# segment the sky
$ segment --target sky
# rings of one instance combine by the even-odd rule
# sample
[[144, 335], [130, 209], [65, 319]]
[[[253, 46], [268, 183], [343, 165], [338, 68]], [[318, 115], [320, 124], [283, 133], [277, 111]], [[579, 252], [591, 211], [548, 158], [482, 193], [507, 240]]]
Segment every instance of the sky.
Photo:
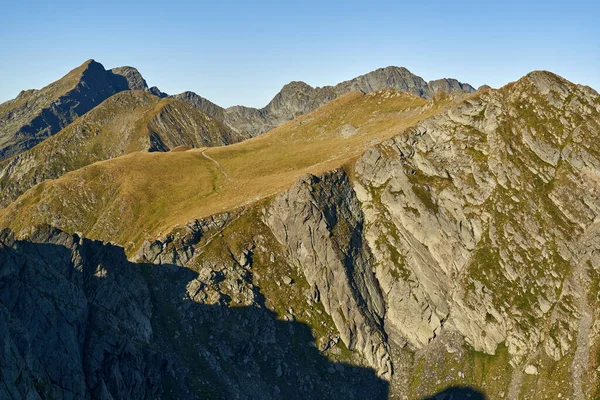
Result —
[[288, 81], [301, 80], [313, 86], [331, 85], [388, 65], [403, 66], [426, 80], [452, 77], [477, 87], [484, 84], [497, 87], [518, 79], [530, 71], [542, 69], [554, 72], [574, 82], [588, 85], [600, 91], [600, 2], [571, 0], [471, 1], [334, 1], [180, 1], [176, 0], [150, 1], [18, 1], [0, 0], [0, 102], [13, 98], [23, 89], [41, 88], [91, 58], [110, 68], [126, 65], [137, 67], [150, 85], [172, 94], [190, 90], [222, 106], [243, 105], [262, 108]]

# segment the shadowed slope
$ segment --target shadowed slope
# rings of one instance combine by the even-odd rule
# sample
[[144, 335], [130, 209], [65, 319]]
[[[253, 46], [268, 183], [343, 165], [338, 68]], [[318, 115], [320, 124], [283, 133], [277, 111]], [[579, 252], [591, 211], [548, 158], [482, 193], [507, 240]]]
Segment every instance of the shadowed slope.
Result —
[[388, 385], [368, 369], [330, 361], [318, 352], [309, 328], [302, 323], [281, 321], [265, 307], [258, 287], [254, 286], [252, 274], [246, 273], [244, 283], [251, 288], [252, 304], [242, 307], [228, 307], [227, 295], [219, 294], [218, 302], [199, 298], [193, 288], [214, 284], [213, 279], [185, 268], [131, 263], [126, 259], [122, 248], [69, 235], [46, 226], [36, 230], [29, 241], [16, 241], [10, 231], [0, 231], [0, 338], [3, 344], [0, 348], [0, 398], [124, 399], [129, 398], [201, 399], [209, 398], [274, 399], [278, 398], [311, 399], [333, 398], [339, 395], [346, 398], [387, 399]]

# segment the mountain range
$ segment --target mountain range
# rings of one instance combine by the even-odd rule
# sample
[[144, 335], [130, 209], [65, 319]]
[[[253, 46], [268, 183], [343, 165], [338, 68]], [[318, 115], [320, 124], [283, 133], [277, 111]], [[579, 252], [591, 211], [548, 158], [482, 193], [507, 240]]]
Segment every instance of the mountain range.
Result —
[[575, 84], [547, 71], [535, 71], [500, 88], [475, 88], [452, 79], [427, 82], [403, 68], [386, 67], [333, 86], [314, 88], [300, 81], [285, 85], [265, 108], [221, 107], [190, 91], [171, 96], [149, 86], [134, 67], [106, 69], [90, 60], [44, 89], [24, 92], [0, 107], [0, 138], [4, 155], [0, 165], [0, 362], [0, 398], [238, 398], [573, 399], [580, 400], [600, 397], [600, 135], [600, 95], [590, 87]]

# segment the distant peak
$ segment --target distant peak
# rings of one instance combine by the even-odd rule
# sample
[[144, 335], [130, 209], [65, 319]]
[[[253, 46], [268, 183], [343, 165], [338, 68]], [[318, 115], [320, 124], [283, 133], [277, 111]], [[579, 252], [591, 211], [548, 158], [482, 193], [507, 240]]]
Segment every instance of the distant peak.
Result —
[[185, 91], [181, 93], [174, 96], [174, 97], [179, 98], [195, 98], [203, 100], [208, 101], [207, 99], [200, 95], [192, 91]]
[[410, 72], [407, 68], [400, 66], [388, 66], [382, 69], [387, 70], [393, 70], [391, 71], [399, 70], [403, 71]]
[[281, 92], [294, 91], [310, 89], [313, 89], [313, 87], [302, 81], [292, 81], [282, 87]]
[[137, 68], [130, 66], [120, 66], [122, 67], [117, 67], [110, 70], [114, 72], [117, 71], [134, 71], [139, 73], [139, 70], [138, 72]]
[[144, 90], [148, 88], [148, 86], [145, 80], [141, 74], [136, 68], [128, 66], [124, 66], [111, 69], [110, 72], [116, 76], [120, 77], [121, 80], [125, 80], [127, 82], [117, 82], [120, 87], [125, 87], [131, 90]]
[[84, 70], [92, 68], [96, 68], [100, 67], [103, 69], [104, 69], [103, 65], [93, 59], [88, 59], [90, 60], [85, 61], [79, 68]]
[[380, 72], [387, 73], [400, 73], [407, 74], [407, 73], [412, 75], [412, 72], [407, 69], [408, 68], [397, 66], [389, 66], [385, 67], [379, 68], [370, 72], [365, 75], [367, 75], [375, 73], [382, 73]]
[[530, 72], [525, 76], [532, 77], [547, 77], [562, 78], [556, 74], [546, 70], [535, 70]]
[[[160, 98], [165, 98], [169, 96], [167, 93], [161, 91], [158, 87], [154, 86], [146, 90], [150, 93]], [[145, 85], [145, 80], [144, 83]]]
[[529, 73], [516, 82], [517, 86], [529, 83], [533, 84], [543, 95], [553, 90], [557, 90], [561, 91], [568, 90], [568, 86], [574, 85], [571, 82], [560, 76], [551, 72], [543, 70], [537, 70]]

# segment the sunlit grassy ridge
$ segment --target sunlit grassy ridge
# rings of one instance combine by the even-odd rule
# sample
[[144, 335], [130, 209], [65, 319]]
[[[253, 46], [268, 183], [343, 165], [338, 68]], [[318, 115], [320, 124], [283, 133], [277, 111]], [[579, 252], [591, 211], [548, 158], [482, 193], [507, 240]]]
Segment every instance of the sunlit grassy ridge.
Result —
[[59, 179], [45, 182], [31, 189], [0, 213], [0, 223], [22, 233], [35, 224], [49, 223], [67, 231], [84, 233], [87, 237], [113, 241], [132, 251], [146, 239], [156, 236], [190, 220], [232, 209], [278, 193], [306, 173], [318, 174], [346, 164], [363, 153], [366, 148], [398, 134], [418, 121], [434, 114], [453, 101], [448, 95], [440, 95], [430, 102], [409, 94], [387, 90], [368, 95], [353, 93], [345, 95], [310, 114], [301, 117], [254, 139], [229, 146], [163, 153], [134, 153], [111, 160], [100, 162], [65, 175]]

